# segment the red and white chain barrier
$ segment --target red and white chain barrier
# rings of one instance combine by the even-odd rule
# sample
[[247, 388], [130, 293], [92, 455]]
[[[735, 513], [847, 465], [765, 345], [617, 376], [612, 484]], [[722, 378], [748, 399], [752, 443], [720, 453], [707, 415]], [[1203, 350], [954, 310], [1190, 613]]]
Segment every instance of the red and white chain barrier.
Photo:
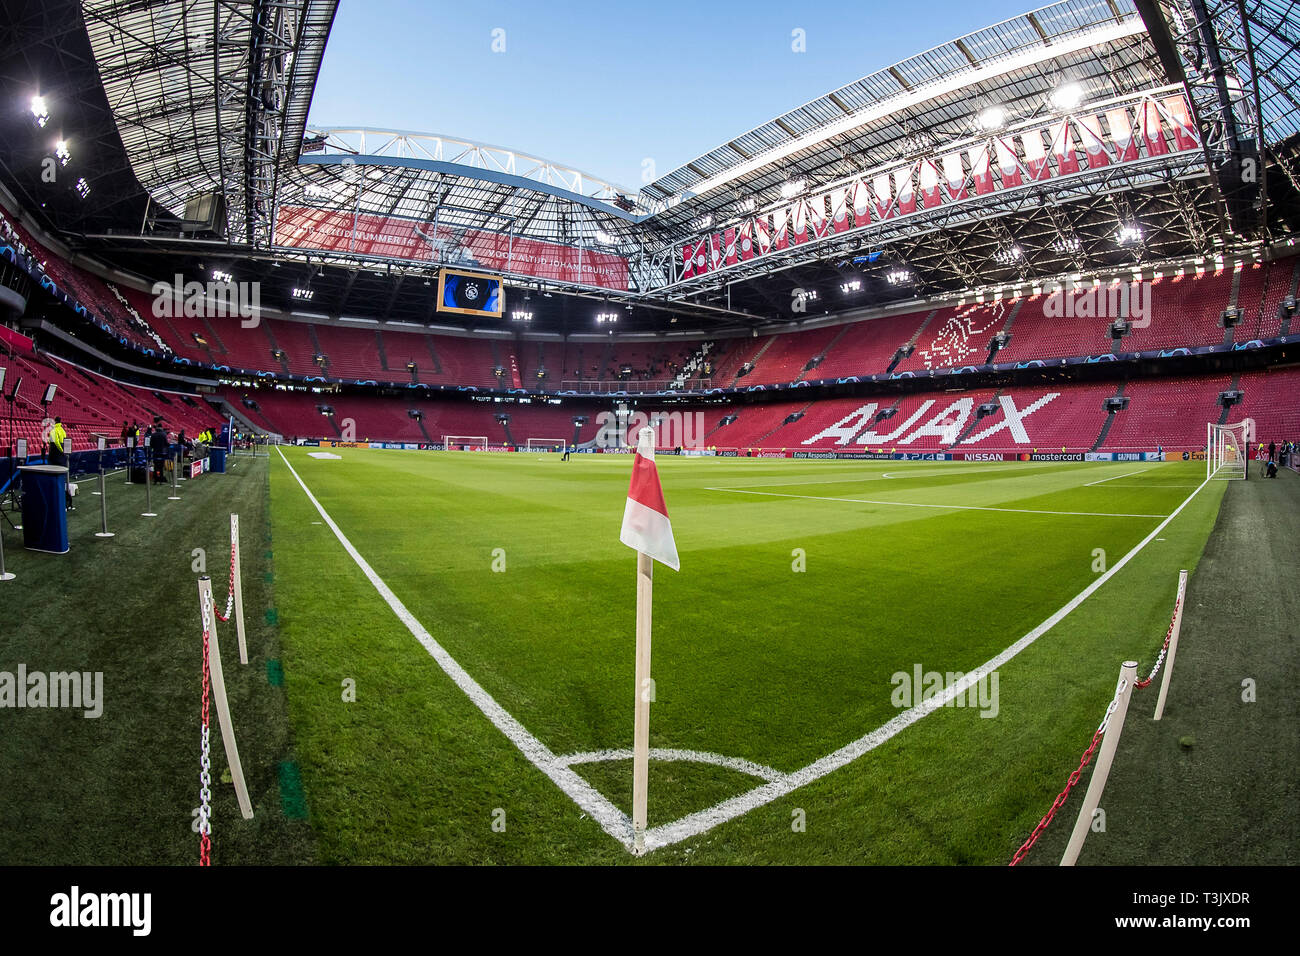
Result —
[[240, 653], [240, 663], [246, 665], [248, 660], [242, 597], [242, 580], [240, 550], [239, 517], [236, 513], [230, 516], [230, 534], [231, 542], [228, 593], [224, 615], [214, 607], [214, 615], [223, 623], [230, 621], [233, 612], [236, 625], [236, 630]]
[[1077, 768], [1070, 774], [1065, 786], [1023, 845], [1018, 849], [1008, 866], [1016, 866], [1029, 852], [1069, 797], [1071, 791], [1078, 782], [1084, 769], [1090, 762], [1109, 725], [1110, 720], [1119, 705], [1122, 696], [1127, 689], [1126, 681], [1121, 680], [1100, 724], [1096, 730], [1088, 747], [1083, 754]]
[[230, 552], [228, 587], [228, 595], [224, 614], [220, 611], [214, 610], [217, 619], [224, 623], [229, 622], [233, 609], [235, 594], [235, 568], [237, 547], [236, 540], [232, 537]]
[[[1151, 684], [1168, 659], [1154, 718], [1160, 720], [1172, 670], [1184, 605], [1188, 572], [1184, 569], [1180, 574], [1174, 610], [1161, 650], [1149, 675], [1144, 679], [1136, 679], [1136, 662], [1126, 662], [1114, 695], [1078, 766], [1068, 777], [1066, 784], [1025, 842], [1017, 851], [1008, 865], [1015, 866], [1024, 859], [1066, 801], [1103, 740], [1116, 712], [1120, 714], [1113, 739], [1107, 742], [1092, 778], [1062, 865], [1073, 865], [1090, 825], [1092, 814], [1100, 800], [1122, 727], [1131, 689], [1145, 688]], [[1130, 678], [1127, 672], [1131, 667], [1134, 675]]]
[[210, 866], [211, 832], [210, 720], [209, 711], [210, 689], [210, 635], [211, 631], [207, 604], [201, 599], [201, 614], [203, 625], [202, 690], [200, 760], [200, 802], [198, 820], [198, 827], [200, 835], [200, 866]]
[[212, 805], [209, 699], [215, 704], [223, 747], [229, 766], [241, 813], [244, 819], [252, 819], [253, 811], [240, 760], [225, 686], [210, 579], [204, 575], [198, 582], [198, 588], [203, 636], [203, 687], [200, 768], [200, 806], [199, 811], [200, 865], [210, 865]]

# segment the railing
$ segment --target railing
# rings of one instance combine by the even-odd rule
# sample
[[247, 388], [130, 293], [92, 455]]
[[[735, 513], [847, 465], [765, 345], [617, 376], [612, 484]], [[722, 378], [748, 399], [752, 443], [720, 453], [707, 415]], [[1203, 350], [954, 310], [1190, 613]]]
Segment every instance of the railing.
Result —
[[575, 392], [581, 394], [632, 395], [649, 394], [673, 391], [702, 391], [712, 387], [711, 379], [699, 379], [691, 377], [685, 380], [679, 385], [671, 380], [647, 381], [638, 380], [618, 381], [599, 381], [571, 380], [561, 381], [558, 390], [562, 392]]

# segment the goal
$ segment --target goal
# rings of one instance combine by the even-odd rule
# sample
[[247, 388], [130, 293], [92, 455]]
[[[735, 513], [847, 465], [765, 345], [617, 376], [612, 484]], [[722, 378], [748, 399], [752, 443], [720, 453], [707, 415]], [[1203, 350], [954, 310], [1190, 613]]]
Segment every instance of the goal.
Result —
[[541, 439], [529, 438], [527, 441], [527, 451], [550, 451], [561, 452], [567, 447], [567, 443], [561, 439]]
[[1247, 479], [1247, 451], [1250, 438], [1250, 426], [1248, 420], [1234, 424], [1223, 425], [1207, 423], [1207, 443], [1206, 447], [1207, 479]]
[[488, 445], [488, 440], [486, 436], [444, 435], [442, 441], [444, 450], [469, 450], [473, 449], [486, 450]]

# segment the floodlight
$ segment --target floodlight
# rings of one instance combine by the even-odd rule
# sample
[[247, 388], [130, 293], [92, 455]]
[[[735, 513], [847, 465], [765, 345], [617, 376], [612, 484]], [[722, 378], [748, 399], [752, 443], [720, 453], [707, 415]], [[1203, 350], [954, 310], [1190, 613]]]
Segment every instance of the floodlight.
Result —
[[1051, 94], [1051, 102], [1056, 109], [1063, 111], [1070, 111], [1077, 107], [1083, 99], [1083, 90], [1079, 83], [1071, 82], [1057, 87]]
[[989, 131], [1000, 128], [1006, 124], [1006, 112], [1001, 106], [991, 106], [982, 111], [977, 118], [977, 124], [981, 130]]

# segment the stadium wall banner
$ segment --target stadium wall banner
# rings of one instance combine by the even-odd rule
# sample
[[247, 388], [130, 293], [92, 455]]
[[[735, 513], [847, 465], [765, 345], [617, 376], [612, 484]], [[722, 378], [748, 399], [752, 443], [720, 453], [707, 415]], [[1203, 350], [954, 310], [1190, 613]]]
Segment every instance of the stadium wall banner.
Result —
[[[1091, 462], [1113, 461], [1120, 462], [1151, 461], [1167, 461], [1165, 452], [1111, 452], [1107, 453], [1089, 452], [1084, 455], [1084, 460]], [[1186, 452], [1183, 459], [1186, 460]]]
[[995, 462], [1020, 459], [1019, 453], [970, 452], [954, 452], [949, 455], [949, 459], [960, 461], [990, 461]]
[[[281, 206], [277, 214], [275, 243], [282, 246], [431, 262], [527, 275], [539, 278], [626, 291], [629, 287], [629, 261], [618, 255], [487, 230], [447, 228], [430, 222], [399, 217], [297, 206]], [[701, 242], [700, 254], [707, 254]]]
[[1081, 462], [1085, 460], [1084, 453], [1025, 453], [1023, 452], [1018, 455], [1020, 461], [1069, 462]]
[[191, 461], [189, 467], [189, 479], [196, 478], [204, 472], [207, 458]]
[[879, 452], [827, 451], [811, 451], [797, 450], [790, 453], [790, 457], [797, 459], [822, 460], [875, 460], [898, 461], [943, 461], [952, 460], [957, 455], [946, 453]]

